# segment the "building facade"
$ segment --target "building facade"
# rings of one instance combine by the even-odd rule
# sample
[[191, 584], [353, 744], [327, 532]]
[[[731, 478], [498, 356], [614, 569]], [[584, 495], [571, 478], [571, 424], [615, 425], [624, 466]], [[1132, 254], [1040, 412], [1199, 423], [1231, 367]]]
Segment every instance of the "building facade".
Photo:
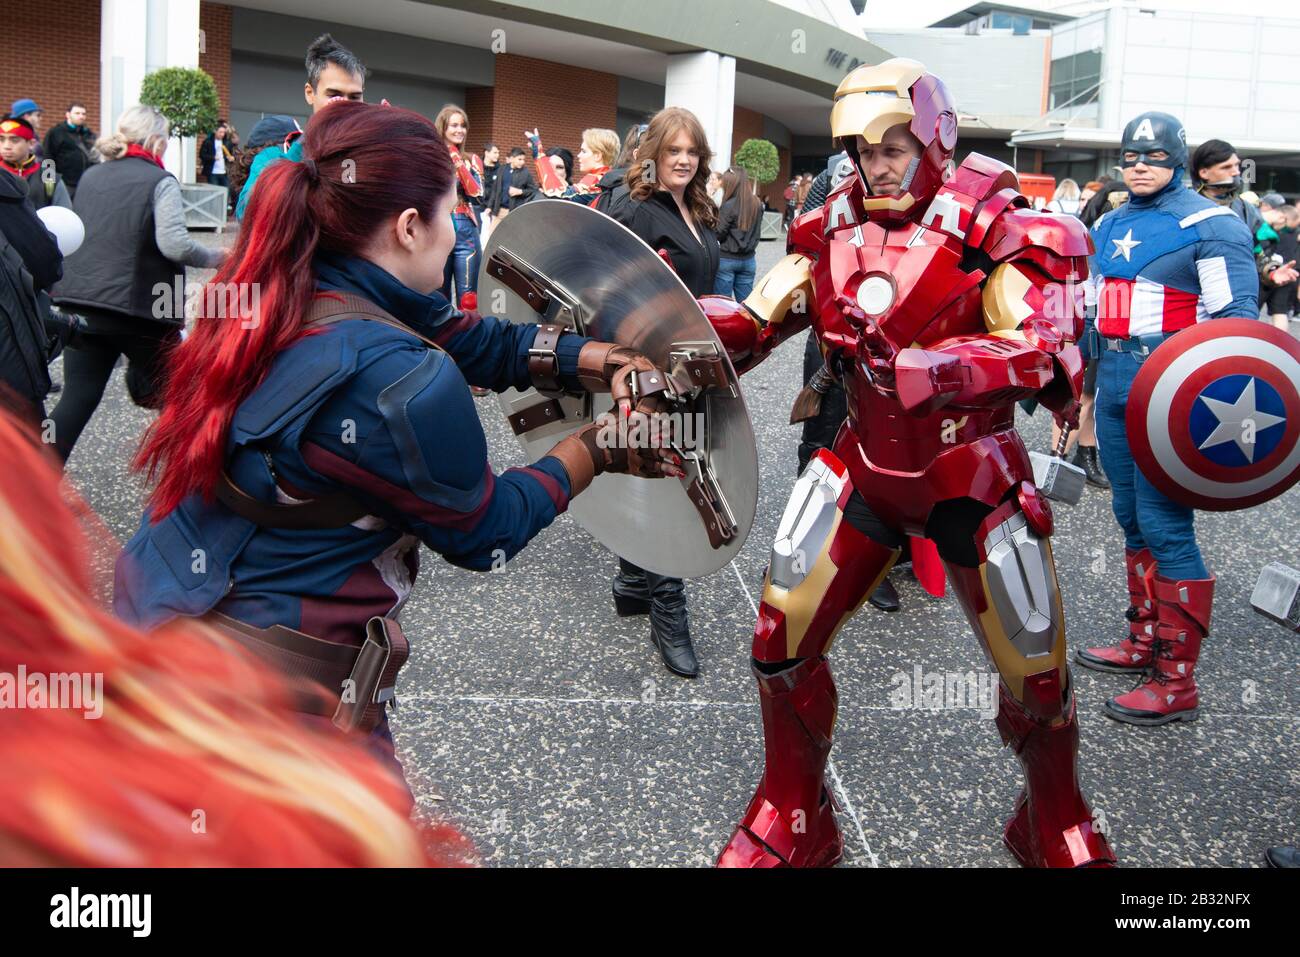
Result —
[[[368, 66], [367, 100], [385, 99], [432, 116], [447, 102], [463, 105], [470, 119], [470, 147], [524, 145], [524, 131], [539, 128], [544, 144], [579, 149], [582, 129], [603, 126], [622, 132], [667, 105], [685, 106], [701, 117], [715, 155], [713, 168], [724, 168], [745, 138], [766, 138], [777, 146], [782, 168], [765, 193], [777, 207], [796, 156], [824, 157], [831, 152], [827, 131], [831, 95], [844, 73], [861, 62], [877, 62], [890, 54], [847, 26], [854, 17], [850, 0], [657, 0], [652, 4], [610, 3], [605, 0], [498, 0], [488, 6], [476, 0], [308, 0], [55, 0], [42, 4], [42, 36], [10, 32], [0, 38], [0, 92], [11, 99], [31, 95], [45, 109], [45, 126], [58, 121], [72, 98], [84, 101], [98, 132], [112, 128], [121, 110], [135, 102], [144, 73], [163, 66], [200, 66], [216, 79], [223, 112], [243, 134], [265, 113], [287, 113], [305, 120], [303, 55], [312, 39], [329, 30]], [[175, 145], [168, 155], [169, 168], [184, 175], [189, 152]]]

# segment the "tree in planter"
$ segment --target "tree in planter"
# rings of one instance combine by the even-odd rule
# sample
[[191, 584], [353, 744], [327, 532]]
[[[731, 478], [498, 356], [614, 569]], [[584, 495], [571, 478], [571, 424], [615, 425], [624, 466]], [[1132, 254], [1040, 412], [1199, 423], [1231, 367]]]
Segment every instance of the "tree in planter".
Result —
[[769, 141], [762, 139], [747, 139], [735, 153], [734, 161], [735, 165], [745, 170], [754, 185], [756, 194], [759, 187], [774, 181], [779, 172], [779, 160], [777, 148]]
[[[159, 110], [169, 120], [171, 135], [178, 138], [199, 137], [214, 128], [219, 118], [220, 103], [216, 84], [210, 75], [200, 69], [166, 67], [146, 75], [141, 84], [140, 102]], [[185, 165], [187, 178], [191, 178], [192, 157], [186, 157]]]

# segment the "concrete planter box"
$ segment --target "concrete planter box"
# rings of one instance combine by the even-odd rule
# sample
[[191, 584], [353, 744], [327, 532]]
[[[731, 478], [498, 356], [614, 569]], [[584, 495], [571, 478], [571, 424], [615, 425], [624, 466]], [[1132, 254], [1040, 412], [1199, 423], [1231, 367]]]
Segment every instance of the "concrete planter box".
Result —
[[188, 228], [207, 228], [214, 229], [219, 233], [223, 232], [227, 221], [228, 190], [224, 187], [205, 184], [181, 184], [182, 200], [186, 224]]

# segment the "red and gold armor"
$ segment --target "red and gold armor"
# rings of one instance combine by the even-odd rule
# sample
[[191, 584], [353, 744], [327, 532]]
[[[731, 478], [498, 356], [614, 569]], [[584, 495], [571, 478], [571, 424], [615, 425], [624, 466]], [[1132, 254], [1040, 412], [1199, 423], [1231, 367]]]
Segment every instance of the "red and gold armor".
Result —
[[837, 90], [832, 130], [856, 159], [858, 135], [878, 144], [888, 129], [903, 122], [922, 147], [895, 194], [873, 196], [861, 167], [829, 195], [826, 206], [797, 218], [788, 233], [788, 255], [759, 282], [743, 306], [717, 296], [700, 301], [739, 371], [751, 369], [779, 343], [811, 325], [829, 367], [845, 386], [849, 412], [832, 451], [821, 451], [799, 480], [777, 533], [752, 644], [766, 743], [765, 772], [745, 816], [719, 860], [721, 866], [827, 865], [839, 860], [843, 842], [823, 775], [831, 744], [837, 698], [826, 657], [836, 633], [891, 568], [905, 534], [935, 540], [950, 584], [1001, 683], [997, 727], [1022, 764], [1026, 784], [1003, 834], [1008, 847], [1025, 866], [1109, 864], [1115, 859], [1079, 788], [1075, 765], [1078, 737], [1060, 597], [1049, 539], [1053, 518], [1012, 421], [1015, 402], [1032, 397], [1066, 421], [1075, 417], [1083, 366], [1077, 347], [1090, 239], [1077, 219], [1030, 210], [1011, 167], [974, 153], [953, 169], [957, 115], [944, 84], [913, 61], [895, 60], [851, 72]]
[[473, 207], [469, 200], [483, 196], [483, 178], [484, 172], [481, 159], [477, 154], [470, 154], [466, 157], [454, 146], [448, 143], [448, 148], [456, 171], [457, 203], [453, 210], [453, 214], [464, 215], [477, 222]]

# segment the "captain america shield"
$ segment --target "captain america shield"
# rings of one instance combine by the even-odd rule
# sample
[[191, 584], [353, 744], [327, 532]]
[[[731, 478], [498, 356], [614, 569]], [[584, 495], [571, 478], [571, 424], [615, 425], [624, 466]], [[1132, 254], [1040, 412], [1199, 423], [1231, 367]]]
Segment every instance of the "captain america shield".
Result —
[[1229, 511], [1253, 506], [1280, 495], [1300, 479], [1300, 342], [1269, 324], [1240, 318], [1206, 321], [1175, 334], [1150, 354], [1132, 383], [1126, 409], [1126, 425], [1131, 453], [1145, 477], [1169, 498], [1200, 510]]

